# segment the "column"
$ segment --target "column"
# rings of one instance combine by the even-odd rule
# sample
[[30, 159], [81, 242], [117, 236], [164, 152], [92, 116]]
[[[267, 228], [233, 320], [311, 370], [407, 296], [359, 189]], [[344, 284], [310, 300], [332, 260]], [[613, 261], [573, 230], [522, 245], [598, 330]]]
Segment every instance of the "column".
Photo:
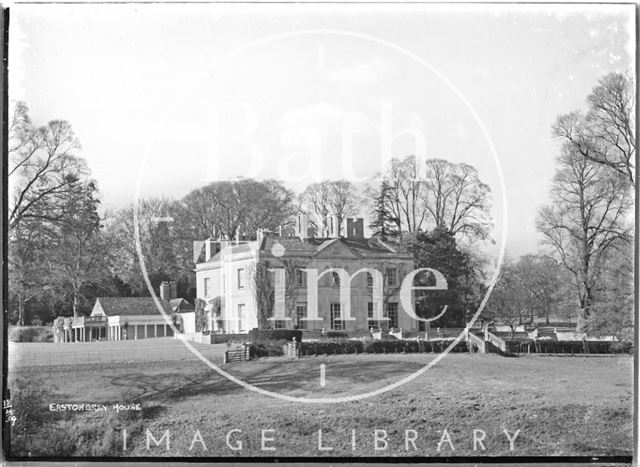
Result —
[[146, 324], [142, 325], [144, 326], [143, 329], [144, 329], [143, 338], [145, 338], [146, 340], [147, 334], [147, 326]]
[[137, 330], [138, 326], [137, 324], [133, 326], [134, 336], [134, 340], [137, 340]]
[[167, 325], [165, 322], [164, 327], [164, 337], [167, 337]]

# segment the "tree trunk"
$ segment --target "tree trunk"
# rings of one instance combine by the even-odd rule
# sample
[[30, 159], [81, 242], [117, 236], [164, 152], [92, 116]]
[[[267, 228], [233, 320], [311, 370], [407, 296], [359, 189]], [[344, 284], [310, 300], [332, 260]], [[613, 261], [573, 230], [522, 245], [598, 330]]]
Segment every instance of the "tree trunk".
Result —
[[587, 321], [590, 316], [590, 308], [592, 301], [592, 297], [591, 288], [585, 285], [585, 297], [580, 300], [580, 310], [578, 314], [576, 329], [577, 332], [585, 332], [586, 330]]
[[545, 306], [546, 310], [546, 324], [549, 325], [550, 323], [550, 308], [552, 308], [548, 305], [550, 304], [546, 304]]
[[73, 318], [78, 317], [78, 295], [76, 291], [74, 291], [73, 296]]
[[20, 326], [24, 326], [24, 316], [25, 306], [24, 299], [22, 295], [19, 295], [18, 302], [18, 323]]

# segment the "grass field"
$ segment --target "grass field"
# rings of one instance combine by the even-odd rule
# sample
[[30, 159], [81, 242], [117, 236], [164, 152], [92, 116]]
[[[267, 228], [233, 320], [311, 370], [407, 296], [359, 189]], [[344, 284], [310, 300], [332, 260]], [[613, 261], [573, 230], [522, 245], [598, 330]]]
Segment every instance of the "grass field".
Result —
[[[178, 338], [163, 338], [123, 341], [82, 342], [58, 344], [48, 343], [8, 343], [8, 367], [71, 365], [101, 363], [126, 363], [152, 361], [183, 360], [191, 360], [196, 361], [197, 357], [191, 353]], [[202, 344], [190, 342], [190, 344], [213, 362], [222, 362], [224, 352], [227, 348], [226, 344]]]
[[[279, 400], [241, 388], [194, 360], [154, 362], [109, 363], [16, 369], [10, 375], [37, 384], [48, 382], [56, 388], [41, 398], [39, 428], [26, 435], [15, 454], [52, 455], [119, 456], [427, 456], [505, 455], [526, 456], [566, 455], [579, 456], [632, 455], [632, 356], [564, 357], [527, 356], [506, 358], [491, 354], [451, 354], [420, 377], [387, 393], [353, 402], [312, 404]], [[363, 355], [310, 357], [289, 361], [277, 357], [223, 366], [226, 371], [262, 389], [297, 397], [327, 398], [361, 394], [397, 381], [434, 359], [432, 354]], [[87, 403], [108, 405], [104, 412], [49, 411], [49, 403]], [[169, 429], [170, 446], [167, 451], [165, 441], [146, 449], [146, 429], [158, 440]], [[141, 410], [115, 412], [113, 404], [139, 403]], [[320, 365], [325, 365], [326, 385], [320, 385]], [[512, 437], [519, 430], [512, 449], [503, 429]], [[474, 429], [478, 439], [485, 437], [474, 452]], [[127, 450], [123, 452], [123, 430], [127, 430]], [[319, 447], [319, 429], [322, 433], [322, 443]]]

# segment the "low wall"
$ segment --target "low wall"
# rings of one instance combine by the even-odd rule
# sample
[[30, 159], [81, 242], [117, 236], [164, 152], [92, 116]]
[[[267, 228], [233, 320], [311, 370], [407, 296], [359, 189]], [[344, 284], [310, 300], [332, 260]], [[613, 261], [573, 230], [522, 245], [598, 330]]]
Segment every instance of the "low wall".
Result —
[[182, 336], [188, 340], [199, 343], [206, 344], [212, 344], [232, 342], [248, 342], [250, 339], [248, 334], [204, 334], [201, 332], [196, 332], [194, 333], [183, 333]]

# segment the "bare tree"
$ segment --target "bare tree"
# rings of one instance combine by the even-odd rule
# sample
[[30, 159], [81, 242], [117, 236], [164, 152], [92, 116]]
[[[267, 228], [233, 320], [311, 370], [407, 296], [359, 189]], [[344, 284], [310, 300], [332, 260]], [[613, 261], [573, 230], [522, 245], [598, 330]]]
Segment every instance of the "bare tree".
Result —
[[532, 324], [537, 311], [539, 316], [544, 316], [546, 319], [546, 324], [549, 324], [552, 311], [556, 310], [559, 296], [562, 290], [562, 284], [567, 281], [566, 273], [557, 262], [556, 260], [548, 256], [540, 255], [526, 255], [521, 257], [515, 265], [516, 274], [523, 286], [528, 298], [527, 306]]
[[591, 313], [595, 287], [604, 260], [608, 251], [621, 241], [628, 241], [631, 235], [631, 227], [625, 223], [625, 216], [632, 204], [629, 194], [628, 182], [618, 173], [610, 170], [605, 166], [586, 157], [571, 144], [565, 144], [562, 149], [559, 165], [553, 181], [551, 193], [552, 205], [546, 206], [540, 210], [537, 221], [537, 229], [543, 234], [545, 243], [551, 247], [552, 253], [574, 277], [577, 297], [580, 308], [577, 327], [578, 331], [584, 330]]
[[299, 197], [303, 208], [309, 212], [314, 213], [320, 229], [321, 231], [325, 231], [327, 227], [326, 223], [330, 210], [329, 200], [330, 190], [329, 181], [325, 181], [318, 183], [314, 183], [306, 187]]
[[11, 231], [23, 219], [32, 218], [44, 221], [58, 221], [65, 215], [64, 203], [60, 203], [60, 198], [75, 189], [75, 183], [89, 174], [84, 160], [76, 156], [75, 151], [81, 147], [69, 123], [57, 120], [51, 121], [45, 126], [38, 128], [31, 123], [27, 106], [19, 101], [15, 107], [12, 121], [9, 131], [9, 163], [8, 167], [9, 191], [8, 227]]
[[282, 224], [287, 223], [295, 211], [293, 204], [293, 193], [285, 188], [281, 183], [273, 180], [259, 181], [248, 179], [242, 179], [235, 181], [221, 181], [193, 191], [182, 199], [181, 224], [191, 225], [193, 238], [206, 238], [210, 237], [228, 239], [233, 239], [236, 235], [253, 234], [260, 228], [275, 230]]
[[519, 278], [517, 274], [515, 264], [509, 260], [505, 260], [498, 279], [487, 303], [483, 316], [498, 323], [502, 323], [509, 326], [511, 330], [511, 338], [513, 338], [515, 330], [515, 326], [522, 323], [522, 317], [526, 314], [526, 310], [528, 298], [526, 290], [523, 283]]
[[[174, 279], [179, 269], [188, 269], [190, 274], [193, 263], [187, 263], [185, 259], [182, 264], [178, 264], [177, 259], [179, 251], [186, 250], [185, 256], [191, 257], [192, 238], [198, 237], [191, 237], [181, 242], [175, 231], [175, 225], [179, 223], [181, 228], [188, 229], [187, 224], [182, 224], [179, 219], [169, 223], [159, 220], [174, 216], [175, 210], [175, 202], [165, 198], [141, 199], [138, 204], [138, 224], [139, 244], [147, 271], [154, 285], [161, 280]], [[135, 227], [133, 205], [118, 211], [106, 221], [106, 230], [109, 235], [116, 239], [116, 245], [112, 251], [114, 272], [120, 277], [133, 286], [136, 293], [146, 294], [147, 289], [139, 264]]]
[[337, 228], [341, 228], [346, 218], [351, 215], [355, 215], [358, 211], [358, 196], [351, 182], [345, 180], [333, 181], [326, 180], [322, 182], [309, 185], [300, 196], [303, 208], [315, 214], [321, 230], [325, 230], [327, 227], [326, 220], [329, 215], [336, 215], [338, 223]]
[[570, 145], [577, 152], [587, 159], [612, 169], [623, 176], [632, 187], [634, 185], [635, 133], [635, 100], [633, 78], [621, 73], [611, 73], [602, 77], [587, 99], [589, 107], [586, 115], [576, 112], [560, 116], [553, 128], [553, 134]]
[[425, 219], [425, 211], [422, 205], [422, 192], [424, 183], [420, 173], [417, 161], [415, 156], [408, 156], [401, 160], [395, 158], [391, 161], [391, 165], [388, 172], [384, 178], [386, 182], [391, 200], [390, 204], [393, 214], [401, 220], [403, 228], [408, 232], [412, 232], [420, 230]]
[[337, 229], [340, 230], [344, 222], [348, 216], [355, 215], [358, 211], [358, 197], [354, 188], [351, 182], [344, 180], [330, 182], [329, 199], [330, 212], [337, 218]]
[[47, 251], [53, 239], [53, 234], [49, 228], [45, 228], [33, 219], [26, 219], [16, 225], [10, 233], [8, 245], [9, 293], [11, 301], [17, 306], [17, 321], [20, 326], [25, 324], [26, 305], [31, 301], [42, 295], [45, 291], [51, 268], [48, 258]]
[[470, 239], [484, 239], [488, 238], [491, 225], [489, 210], [489, 186], [480, 181], [477, 170], [472, 166], [462, 163], [456, 164], [440, 159], [431, 159], [426, 162], [425, 182], [420, 194], [429, 218], [436, 228], [442, 228], [456, 235], [461, 235]]

